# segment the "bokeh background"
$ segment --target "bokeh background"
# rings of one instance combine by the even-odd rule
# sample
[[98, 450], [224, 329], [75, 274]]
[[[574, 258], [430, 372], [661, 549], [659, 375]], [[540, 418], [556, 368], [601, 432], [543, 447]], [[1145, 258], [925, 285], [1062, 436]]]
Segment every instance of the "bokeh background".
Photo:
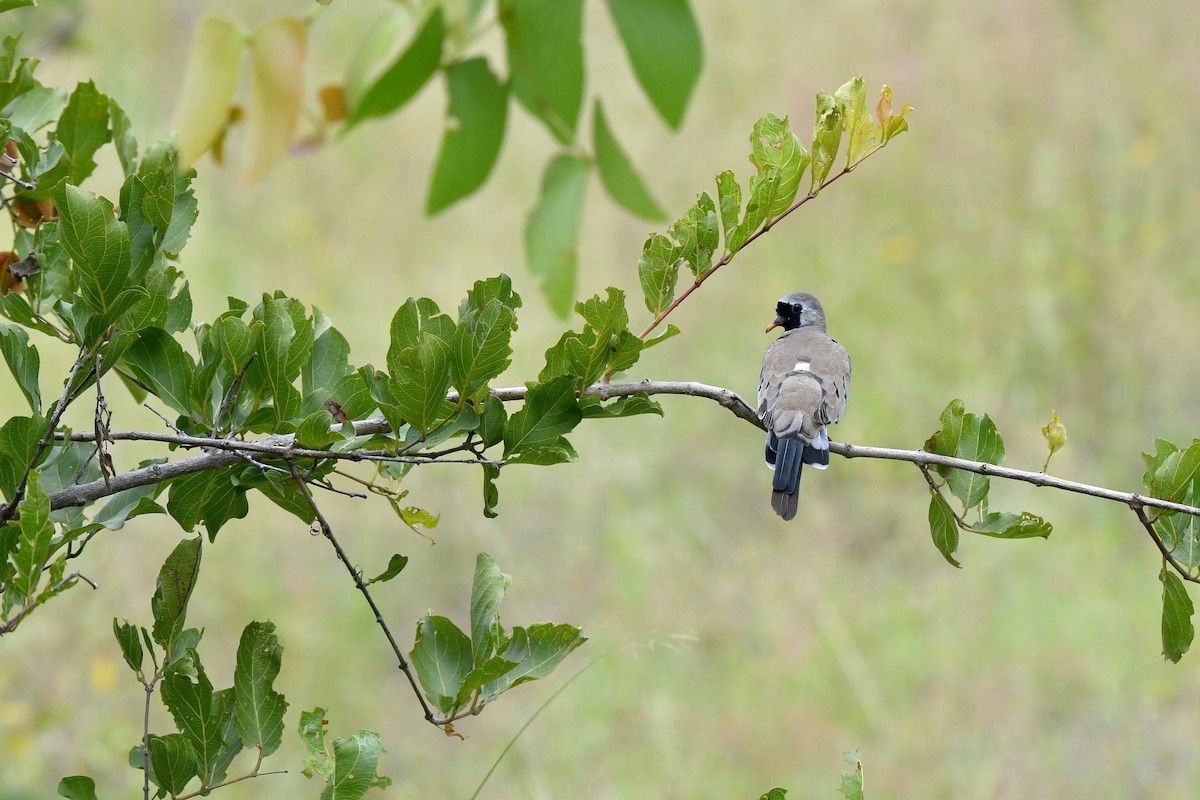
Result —
[[[227, 799], [316, 796], [299, 772], [298, 710], [326, 705], [335, 736], [366, 728], [383, 734], [390, 798], [468, 797], [507, 740], [572, 673], [600, 657], [531, 724], [493, 775], [483, 797], [753, 797], [778, 784], [799, 797], [835, 797], [842, 750], [861, 750], [869, 796], [907, 798], [1193, 798], [1200, 675], [1194, 654], [1171, 666], [1160, 656], [1157, 553], [1126, 508], [1023, 486], [993, 485], [992, 507], [1039, 512], [1056, 524], [1049, 541], [1003, 542], [964, 536], [956, 571], [930, 545], [922, 476], [906, 463], [837, 460], [827, 472], [805, 477], [802, 518], [785, 525], [771, 513], [759, 433], [708, 401], [665, 397], [666, 416], [584, 425], [572, 438], [582, 458], [566, 468], [505, 470], [499, 519], [482, 518], [478, 471], [431, 465], [409, 477], [410, 501], [441, 515], [433, 547], [401, 526], [384, 503], [321, 497], [353, 558], [370, 572], [397, 551], [412, 558], [406, 573], [378, 591], [385, 612], [410, 643], [412, 622], [429, 608], [465, 622], [474, 553], [486, 550], [514, 577], [505, 622], [572, 621], [592, 637], [550, 680], [518, 689], [448, 738], [424, 723], [367, 610], [325, 542], [260, 499], [210, 547], [188, 622], [208, 627], [202, 654], [217, 686], [229, 683], [239, 630], [249, 619], [273, 619], [286, 652], [278, 686], [290, 701], [284, 750], [267, 763], [291, 771], [221, 790]], [[705, 381], [751, 395], [775, 298], [799, 288], [817, 293], [856, 366], [850, 407], [834, 438], [864, 444], [917, 448], [954, 396], [997, 421], [1012, 465], [1037, 470], [1045, 457], [1040, 427], [1057, 408], [1072, 437], [1051, 471], [1082, 481], [1133, 491], [1154, 436], [1188, 442], [1200, 429], [1199, 270], [1200, 84], [1200, 4], [1179, 2], [751, 2], [695, 1], [707, 62], [682, 131], [668, 132], [637, 88], [602, 2], [587, 4], [588, 89], [601, 94], [617, 134], [670, 214], [679, 214], [728, 166], [746, 178], [749, 127], [764, 112], [786, 113], [807, 132], [814, 96], [859, 73], [916, 106], [911, 131], [741, 255], [674, 315], [684, 334], [644, 356], [634, 376]], [[323, 308], [350, 338], [355, 363], [383, 363], [390, 315], [407, 296], [427, 295], [452, 308], [475, 278], [507, 271], [526, 300], [506, 385], [532, 378], [564, 324], [548, 312], [523, 264], [521, 227], [554, 143], [537, 122], [514, 112], [498, 169], [483, 191], [433, 220], [421, 215], [445, 101], [436, 81], [400, 114], [279, 165], [258, 185], [244, 183], [235, 132], [226, 167], [200, 162], [200, 218], [182, 260], [201, 321], [219, 314], [229, 293], [251, 299], [277, 288]], [[102, 587], [70, 591], [0, 644], [0, 798], [49, 797], [61, 775], [92, 774], [107, 798], [140, 792], [139, 774], [122, 765], [140, 732], [141, 694], [109, 633], [113, 616], [147, 622], [155, 572], [181, 534], [167, 518], [146, 517], [92, 542], [80, 567]], [[143, 143], [169, 131], [190, 32], [201, 13], [218, 10], [251, 27], [277, 14], [308, 12], [306, 1], [95, 1], [45, 5], [46, 24], [25, 38], [48, 84], [91, 79], [125, 106]], [[640, 324], [636, 262], [649, 225], [618, 210], [595, 184], [588, 191], [581, 251], [580, 294], [624, 287]], [[364, 32], [396, 5], [385, 0], [338, 0], [314, 25], [308, 85], [338, 81]], [[53, 390], [69, 356], [42, 344], [44, 392]], [[156, 417], [125, 402], [115, 426], [157, 429]], [[23, 404], [8, 373], [0, 377], [0, 417], [19, 412]], [[109, 149], [94, 187], [114, 197], [120, 176]], [[145, 452], [120, 444], [116, 464], [129, 469]]]

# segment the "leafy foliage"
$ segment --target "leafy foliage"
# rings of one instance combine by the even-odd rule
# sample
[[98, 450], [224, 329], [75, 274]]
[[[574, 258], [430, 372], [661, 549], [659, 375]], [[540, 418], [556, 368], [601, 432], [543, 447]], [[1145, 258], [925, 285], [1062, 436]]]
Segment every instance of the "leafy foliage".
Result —
[[[635, 214], [657, 220], [664, 216], [628, 157], [596, 99], [592, 119], [593, 158], [581, 158], [580, 118], [585, 107], [584, 4], [581, 0], [494, 0], [496, 25], [489, 27], [485, 0], [461, 4], [433, 4], [414, 17], [403, 6], [368, 31], [342, 82], [324, 85], [317, 93], [328, 123], [344, 134], [370, 120], [397, 113], [442, 71], [447, 97], [444, 132], [429, 186], [426, 211], [434, 215], [475, 193], [488, 180], [504, 140], [510, 102], [516, 100], [565, 150], [549, 159], [539, 201], [529, 212], [526, 227], [526, 261], [554, 310], [565, 319], [575, 298], [583, 194], [589, 172], [595, 167], [612, 199]], [[263, 176], [296, 141], [309, 27], [294, 16], [277, 18], [248, 33], [233, 20], [209, 15], [196, 28], [180, 95], [176, 124], [181, 133], [182, 163], [191, 164], [208, 149], [219, 162], [228, 126], [244, 118], [249, 130], [248, 172], [252, 180]], [[671, 128], [679, 128], [703, 64], [703, 45], [689, 0], [609, 0], [608, 8], [636, 77], [653, 108]], [[250, 99], [239, 106], [236, 87], [246, 55], [250, 66]], [[500, 47], [464, 46], [486, 38], [495, 26]], [[401, 35], [409, 41], [389, 63], [380, 65]], [[326, 127], [318, 125], [313, 139], [326, 137]], [[87, 152], [79, 150], [80, 163], [87, 163]], [[503, 51], [502, 64], [496, 64], [496, 50]]]
[[471, 592], [470, 637], [446, 617], [427, 614], [419, 620], [411, 658], [429, 702], [444, 714], [452, 718], [465, 708], [474, 714], [506, 691], [522, 683], [546, 677], [568, 654], [587, 640], [578, 628], [564, 624], [540, 623], [506, 632], [500, 623], [499, 606], [511, 581], [487, 554], [479, 553]]
[[[959, 530], [1005, 539], [1048, 538], [1053, 527], [1041, 518], [1028, 512], [1013, 513], [989, 511], [987, 501], [991, 478], [978, 473], [939, 464], [934, 468], [941, 481], [931, 478], [931, 496], [929, 522], [934, 544], [948, 562], [957, 568], [962, 565], [954, 558], [959, 542]], [[966, 412], [962, 400], [953, 400], [941, 414], [942, 427], [925, 442], [924, 449], [929, 453], [997, 465], [1003, 462], [1005, 452], [1002, 437], [989, 417]], [[942, 492], [946, 487], [962, 505], [962, 514], [956, 514]], [[976, 521], [967, 522], [967, 516], [976, 511]]]

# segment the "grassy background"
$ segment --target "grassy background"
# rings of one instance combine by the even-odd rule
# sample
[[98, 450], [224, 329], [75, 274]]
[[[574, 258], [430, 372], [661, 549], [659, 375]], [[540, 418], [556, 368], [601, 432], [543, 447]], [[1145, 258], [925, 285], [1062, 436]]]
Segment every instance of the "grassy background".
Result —
[[[505, 471], [499, 520], [481, 517], [478, 472], [433, 465], [410, 477], [411, 501], [442, 515], [434, 547], [410, 534], [382, 504], [325, 498], [326, 510], [356, 560], [369, 571], [398, 551], [413, 559], [403, 578], [381, 588], [378, 599], [405, 640], [427, 607], [465, 622], [474, 553], [485, 549], [514, 577], [504, 621], [565, 620], [581, 625], [593, 640], [548, 681], [519, 689], [448, 739], [424, 724], [366, 609], [323, 541], [260, 501], [209, 548], [189, 621], [206, 627], [204, 662], [217, 685], [229, 682], [238, 632], [249, 619], [274, 619], [286, 651], [279, 686], [291, 702], [284, 751], [267, 763], [292, 771], [222, 790], [227, 799], [315, 795], [298, 774], [297, 710], [327, 705], [335, 735], [362, 727], [382, 732], [391, 798], [468, 797], [506, 740], [572, 672], [607, 652], [535, 721], [493, 776], [485, 797], [752, 797], [777, 784], [799, 797], [833, 797], [843, 749], [861, 749], [870, 796], [914, 798], [1190, 798], [1199, 770], [1194, 741], [1200, 684], [1193, 655], [1173, 667], [1158, 654], [1159, 559], [1126, 508], [1014, 486], [994, 485], [992, 507], [1031, 509], [1056, 523], [1051, 540], [1009, 543], [964, 538], [956, 571], [930, 546], [922, 478], [906, 464], [845, 460], [805, 479], [803, 519], [788, 526], [771, 514], [758, 434], [710, 402], [666, 398], [667, 417], [585, 425], [573, 438], [582, 459], [570, 467]], [[589, 88], [603, 96], [613, 127], [667, 209], [678, 214], [727, 166], [746, 176], [747, 133], [761, 113], [788, 113], [806, 131], [814, 95], [860, 73], [916, 106], [911, 132], [743, 254], [675, 315], [685, 334], [645, 355], [637, 377], [702, 380], [752, 394], [774, 299], [798, 288], [817, 293], [856, 366], [852, 403], [834, 438], [882, 446], [919, 447], [952, 397], [993, 416], [1006, 438], [1009, 465], [1038, 469], [1045, 453], [1039, 429], [1056, 407], [1072, 434], [1055, 474], [1132, 491], [1155, 435], [1188, 442], [1197, 431], [1198, 233], [1200, 53], [1194, 45], [1198, 5], [1058, 2], [745, 3], [696, 0], [708, 61], [682, 133], [667, 132], [637, 89], [602, 3], [587, 4]], [[515, 112], [498, 169], [484, 191], [431, 221], [420, 214], [441, 128], [442, 87], [432, 86], [398, 117], [364, 127], [246, 187], [234, 152], [226, 168], [200, 164], [201, 217], [183, 257], [200, 321], [219, 313], [228, 294], [251, 298], [277, 287], [323, 308], [350, 338], [356, 363], [382, 363], [390, 314], [409, 295], [429, 295], [451, 308], [476, 277], [508, 271], [526, 300], [507, 385], [530, 378], [564, 324], [548, 315], [522, 262], [521, 226], [553, 143], [537, 124]], [[108, 632], [113, 616], [147, 622], [155, 570], [181, 534], [167, 519], [149, 517], [95, 540], [81, 566], [102, 590], [77, 589], [30, 619], [0, 652], [0, 798], [48, 797], [60, 775], [93, 774], [104, 796], [130, 796], [141, 781], [119, 762], [140, 733], [141, 696]], [[45, 57], [41, 78], [64, 86], [90, 77], [125, 106], [143, 143], [168, 131], [197, 3], [94, 0], [56, 13], [85, 15], [72, 44], [51, 53], [44, 33], [26, 41]], [[637, 296], [636, 261], [648, 225], [619, 212], [595, 185], [588, 194], [580, 279], [582, 296], [615, 284]], [[336, 1], [313, 28], [310, 85], [338, 79], [363, 32], [394, 3]], [[251, 26], [307, 2], [204, 3]], [[51, 394], [69, 356], [44, 343], [43, 389]], [[22, 410], [8, 373], [0, 377], [0, 418]], [[123, 407], [117, 427], [157, 428], [148, 411]], [[120, 177], [110, 152], [96, 187], [113, 197]], [[121, 444], [113, 453], [124, 470], [145, 453]]]

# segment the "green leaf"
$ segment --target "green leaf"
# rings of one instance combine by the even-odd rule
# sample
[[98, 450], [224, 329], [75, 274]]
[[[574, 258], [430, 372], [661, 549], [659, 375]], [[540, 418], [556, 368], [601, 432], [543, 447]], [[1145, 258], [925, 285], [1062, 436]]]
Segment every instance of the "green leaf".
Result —
[[498, 299], [489, 301], [483, 308], [472, 310], [460, 323], [455, 332], [452, 348], [450, 367], [454, 386], [463, 397], [479, 399], [481, 391], [486, 390], [488, 382], [497, 377], [511, 364], [512, 349], [510, 345], [511, 335], [516, 326], [516, 318], [511, 308]]
[[787, 790], [782, 788], [776, 787], [761, 795], [760, 796], [759, 800], [785, 800], [787, 794]]
[[359, 96], [345, 123], [346, 131], [367, 118], [390, 115], [396, 111], [413, 98], [435, 73], [441, 62], [445, 33], [444, 15], [441, 7], [435, 7], [404, 52]]
[[48, 423], [45, 418], [35, 415], [30, 417], [11, 417], [0, 429], [0, 490], [9, 501], [13, 498], [21, 476], [33, 458], [37, 450], [39, 441], [46, 432]]
[[959, 541], [959, 530], [951, 508], [939, 492], [931, 492], [931, 499], [928, 515], [929, 524], [934, 544], [950, 564], [961, 569], [961, 565], [954, 557]]
[[484, 500], [483, 513], [485, 517], [491, 519], [498, 516], [497, 508], [499, 500], [499, 492], [495, 481], [500, 475], [500, 467], [492, 464], [483, 464], [483, 490]]
[[496, 681], [516, 667], [517, 663], [499, 656], [495, 656], [478, 665], [465, 677], [456, 700], [456, 705], [462, 707], [471, 702], [471, 696], [481, 687], [485, 684]]
[[176, 733], [165, 736], [150, 735], [149, 740], [151, 778], [154, 783], [173, 796], [183, 793], [188, 782], [196, 776], [196, 756], [188, 740], [181, 734]]
[[1149, 486], [1154, 497], [1170, 500], [1177, 500], [1186, 492], [1192, 489], [1200, 475], [1200, 440], [1196, 440], [1185, 450], [1181, 450], [1171, 445], [1172, 449], [1156, 468]]
[[83, 300], [98, 314], [113, 313], [118, 298], [127, 288], [130, 275], [130, 241], [127, 227], [116, 219], [112, 205], [109, 201], [68, 184], [56, 191], [54, 197], [60, 216], [59, 227], [61, 241], [73, 260]]
[[614, 200], [631, 212], [645, 219], [652, 220], [663, 220], [666, 215], [648, 191], [627, 155], [620, 146], [610, 129], [599, 100], [594, 105], [593, 124], [593, 138], [596, 161], [601, 182]]
[[[120, 530], [126, 521], [140, 515], [152, 513], [166, 513], [166, 511], [153, 500], [162, 485], [148, 485], [128, 489], [111, 495], [108, 500], [93, 517], [92, 522], [111, 530]], [[149, 467], [155, 464], [165, 463], [166, 459], [154, 459], [141, 462], [139, 468]]]
[[241, 739], [236, 730], [236, 706], [234, 689], [230, 687], [214, 693], [212, 701], [213, 713], [219, 722], [223, 742], [211, 761], [211, 777], [208, 782], [211, 786], [224, 782], [230, 764], [243, 747]]
[[810, 193], [814, 195], [818, 194], [830, 171], [836, 158], [843, 132], [843, 108], [835, 98], [822, 92], [817, 94], [817, 100], [812, 145], [812, 177]]
[[628, 314], [625, 308], [625, 293], [609, 286], [605, 300], [598, 295], [576, 305], [576, 310], [584, 319], [586, 324], [582, 334], [571, 331], [564, 334], [556, 345], [546, 351], [546, 367], [539, 373], [538, 380], [544, 382], [562, 375], [572, 375], [578, 378], [576, 389], [580, 390], [598, 380], [608, 371], [614, 372], [627, 369], [636, 363], [643, 345], [628, 329]]
[[[72, 800], [97, 800], [94, 780], [86, 776], [68, 776], [60, 780], [57, 789], [57, 795]], [[21, 5], [32, 5], [35, 0], [18, 0]], [[0, 6], [0, 11], [9, 10], [14, 5], [7, 8]]]
[[878, 145], [882, 131], [874, 123], [866, 107], [865, 83], [860, 75], [848, 81], [835, 92], [835, 100], [843, 106], [843, 129], [849, 134], [848, 138], [846, 168], [851, 169], [853, 165]]
[[[940, 455], [955, 456], [962, 433], [963, 422], [965, 415], [965, 406], [963, 400], [955, 399], [950, 402], [941, 414], [940, 419], [943, 426], [925, 442], [924, 449], [928, 452]], [[950, 473], [951, 467], [936, 466], [937, 471], [943, 478], [947, 478]]]
[[223, 17], [208, 14], [198, 22], [193, 33], [175, 117], [175, 128], [179, 133], [183, 163], [190, 166], [217, 141], [228, 123], [246, 46], [246, 35], [235, 23]]
[[862, 767], [857, 751], [848, 751], [844, 753], [844, 759], [854, 768], [850, 770], [841, 771], [841, 782], [838, 791], [848, 800], [863, 800], [863, 776]]
[[[957, 457], [969, 460], [997, 464], [1002, 463], [1005, 454], [1002, 440], [994, 424], [986, 414], [981, 417], [968, 412], [963, 418], [963, 425], [956, 453]], [[990, 484], [989, 477], [976, 473], [953, 469], [947, 480], [952, 493], [962, 501], [966, 509], [973, 508], [986, 500]]]
[[673, 324], [668, 324], [664, 332], [656, 336], [650, 338], [643, 341], [642, 346], [643, 351], [660, 343], [680, 334], [681, 330]]
[[504, 428], [507, 423], [508, 417], [502, 400], [489, 394], [484, 403], [484, 408], [480, 418], [480, 425], [478, 431], [486, 448], [503, 441]]
[[148, 328], [140, 332], [137, 338], [123, 354], [123, 363], [143, 385], [147, 387], [168, 406], [184, 417], [194, 416], [190, 401], [191, 381], [196, 371], [196, 365], [192, 358], [172, 336], [160, 328]]
[[704, 192], [698, 198], [696, 203], [667, 231], [676, 242], [675, 257], [684, 261], [697, 280], [711, 270], [713, 256], [719, 244], [719, 232], [716, 209], [711, 196]]
[[260, 307], [263, 324], [262, 337], [258, 351], [259, 357], [251, 366], [251, 371], [261, 369], [271, 394], [276, 422], [290, 421], [300, 412], [302, 398], [293, 384], [311, 353], [314, 332], [312, 322], [306, 317], [303, 306], [296, 300], [282, 296], [265, 297]]
[[981, 521], [970, 526], [970, 531], [998, 538], [1012, 539], [1033, 538], [1048, 538], [1053, 527], [1041, 517], [1028, 512], [1017, 514], [1006, 512], [992, 512], [985, 515]]
[[374, 732], [359, 730], [349, 739], [335, 738], [332, 749], [332, 772], [329, 781], [321, 795], [321, 800], [359, 800], [377, 781], [376, 774], [379, 756], [383, 750], [379, 735]]
[[443, 340], [434, 336], [423, 337], [420, 344], [401, 352], [392, 366], [393, 372], [388, 384], [398, 410], [408, 424], [423, 433], [428, 433], [453, 413], [455, 407], [445, 399], [450, 383], [450, 346]]
[[696, 86], [703, 63], [703, 50], [700, 32], [687, 0], [608, 0], [608, 6], [626, 50], [637, 80], [663, 119], [673, 128], [678, 129], [692, 92]]
[[663, 417], [664, 413], [660, 404], [651, 400], [644, 392], [634, 395], [620, 398], [604, 404], [599, 398], [588, 396], [580, 399], [580, 405], [584, 418], [610, 419], [626, 417], [644, 414], [656, 414]]
[[408, 557], [398, 554], [393, 554], [390, 559], [387, 569], [375, 577], [368, 580], [367, 585], [389, 581], [398, 576], [408, 563]]
[[426, 203], [426, 213], [433, 215], [473, 193], [485, 182], [497, 159], [504, 136], [507, 111], [507, 87], [493, 74], [484, 58], [451, 63], [445, 70], [449, 100], [446, 124]]
[[289, 703], [272, 686], [279, 673], [283, 648], [277, 640], [274, 623], [254, 621], [247, 625], [243, 631], [237, 653], [233, 687], [236, 700], [236, 729], [245, 748], [259, 748], [263, 757], [272, 754], [282, 742], [283, 716]]
[[489, 703], [502, 693], [522, 683], [543, 678], [549, 675], [567, 655], [588, 640], [577, 627], [565, 624], [541, 623], [524, 628], [514, 626], [511, 639], [500, 654], [505, 659], [516, 662], [517, 666], [497, 679], [481, 686], [480, 699]]
[[219, 713], [222, 709], [214, 707], [212, 685], [205, 672], [195, 649], [189, 649], [188, 654], [189, 663], [187, 673], [177, 670], [170, 671], [164, 676], [160, 690], [162, 700], [170, 712], [178, 730], [182, 733], [194, 753], [196, 773], [204, 784], [210, 784], [217, 766], [217, 760], [224, 744], [224, 721]]
[[[93, 156], [100, 147], [110, 141], [111, 135], [109, 127], [109, 98], [99, 92], [90, 80], [77, 85], [59, 119], [53, 138], [63, 147], [63, 154], [55, 166], [41, 175], [38, 180], [39, 189], [30, 195], [37, 197], [46, 197], [64, 182], [78, 186], [91, 175], [96, 166]], [[62, 204], [56, 200], [61, 214]]]
[[471, 594], [471, 636], [473, 664], [481, 665], [493, 656], [503, 635], [500, 623], [499, 608], [505, 592], [511, 585], [511, 576], [501, 572], [493, 559], [485, 553], [478, 553]]
[[332, 772], [332, 764], [329, 762], [325, 746], [328, 722], [325, 716], [327, 709], [318, 706], [311, 710], [301, 712], [297, 732], [304, 744], [307, 752], [304, 761], [303, 775], [311, 779], [315, 773], [327, 778]]
[[0, 322], [0, 350], [19, 388], [35, 414], [40, 414], [42, 403], [39, 384], [40, 356], [35, 346], [29, 343], [29, 337], [24, 329], [15, 325]]
[[[36, 6], [36, 0], [0, 0], [0, 13], [24, 7]], [[67, 778], [63, 781], [74, 780], [71, 778]], [[90, 778], [83, 778], [83, 780], [90, 781]]]
[[541, 120], [552, 134], [564, 145], [572, 143], [582, 103], [584, 75], [583, 51], [581, 39], [583, 0], [509, 0], [500, 4], [500, 19], [505, 30], [509, 72], [514, 95], [527, 110]]
[[530, 271], [536, 278], [553, 311], [564, 319], [569, 312], [575, 291], [578, 256], [578, 243], [588, 171], [587, 162], [575, 156], [559, 155], [549, 163], [543, 178], [539, 199], [529, 215], [524, 232], [526, 256]]
[[1189, 649], [1194, 637], [1194, 628], [1191, 618], [1194, 612], [1193, 604], [1181, 579], [1164, 564], [1160, 573], [1159, 578], [1163, 585], [1163, 608], [1161, 626], [1164, 657], [1177, 664]]
[[459, 688], [472, 667], [471, 641], [452, 621], [445, 617], [426, 614], [418, 621], [415, 641], [410, 656], [428, 700], [443, 713], [449, 713], [453, 711]]
[[[353, 371], [348, 360], [350, 346], [344, 335], [331, 325], [316, 337], [311, 351], [301, 370], [302, 380], [302, 392], [306, 401], [313, 397], [323, 403], [335, 390], [341, 381]], [[319, 329], [322, 322], [328, 323], [327, 318], [318, 310], [314, 309], [315, 327]]]
[[295, 436], [296, 443], [303, 447], [322, 449], [341, 438], [339, 434], [330, 428], [334, 421], [328, 410], [314, 412], [303, 419], [296, 429]]
[[178, 655], [175, 651], [177, 641], [184, 630], [188, 603], [198, 578], [202, 552], [200, 538], [182, 540], [167, 558], [158, 576], [155, 592], [150, 602], [154, 621], [152, 630], [154, 640], [166, 651], [169, 660], [173, 660]]
[[30, 472], [24, 499], [18, 507], [20, 518], [16, 524], [17, 530], [16, 549], [10, 555], [13, 566], [13, 573], [5, 588], [3, 617], [7, 617], [10, 609], [17, 604], [23, 604], [33, 599], [41, 582], [43, 570], [52, 555], [51, 547], [55, 529], [50, 521], [50, 505], [48, 497], [41, 489], [38, 472]]
[[[1189, 569], [1193, 569], [1200, 564], [1200, 519], [1192, 515], [1169, 512], [1165, 512], [1158, 518], [1156, 526], [1172, 555]], [[1194, 494], [1187, 494], [1183, 499], [1186, 503], [1194, 505], [1199, 498]]]
[[575, 461], [579, 457], [566, 438], [560, 436], [553, 441], [549, 443], [527, 448], [509, 458], [507, 463], [548, 466]]
[[[778, 181], [769, 204], [765, 210], [767, 221], [773, 220], [789, 208], [796, 196], [801, 178], [810, 161], [810, 157], [798, 138], [791, 130], [786, 115], [782, 120], [773, 114], [768, 114], [755, 122], [750, 139], [752, 150], [750, 160], [756, 166], [759, 176], [767, 176], [777, 169]], [[753, 194], [757, 182], [751, 179], [751, 190]]]
[[677, 281], [680, 261], [677, 257], [675, 247], [668, 238], [660, 234], [651, 234], [644, 244], [638, 267], [638, 272], [646, 308], [655, 315], [655, 320], [659, 319], [662, 313], [672, 302]]
[[185, 531], [193, 531], [198, 523], [203, 523], [211, 541], [223, 525], [231, 519], [245, 517], [248, 512], [246, 489], [233, 483], [229, 473], [215, 470], [189, 474], [176, 479], [171, 483], [167, 511]]
[[126, 621], [120, 622], [114, 617], [113, 622], [113, 631], [126, 662], [134, 672], [141, 676], [143, 659], [144, 655], [139, 637], [138, 629]]
[[423, 338], [434, 337], [440, 339], [448, 345], [452, 341], [455, 329], [454, 323], [447, 315], [439, 313], [438, 305], [429, 298], [409, 298], [397, 311], [392, 320], [390, 327], [390, 343], [387, 357], [389, 370], [395, 371], [397, 367], [397, 359], [403, 352], [419, 345]]
[[519, 295], [512, 290], [512, 279], [506, 274], [502, 273], [497, 276], [490, 278], [476, 281], [472, 289], [468, 290], [467, 297], [460, 303], [458, 312], [460, 321], [465, 320], [472, 312], [481, 310], [494, 300], [501, 302], [515, 313], [522, 305], [522, 301]]
[[575, 381], [573, 377], [564, 375], [543, 383], [530, 385], [522, 409], [512, 415], [505, 429], [505, 457], [542, 446], [556, 444], [561, 436], [573, 429], [583, 417], [575, 396]]
[[109, 103], [109, 110], [112, 138], [122, 168], [123, 174], [127, 177], [135, 172], [137, 167], [137, 143], [132, 131], [132, 124], [126, 113], [116, 101], [110, 98]]
[[742, 211], [742, 197], [741, 188], [732, 170], [725, 170], [716, 177], [718, 193], [718, 201], [722, 226], [725, 238], [725, 251], [730, 257], [738, 251], [744, 243], [745, 237], [740, 228], [739, 221]]
[[67, 98], [67, 93], [61, 89], [35, 85], [9, 105], [6, 110], [13, 128], [18, 128], [29, 133], [34, 133], [59, 117], [59, 109]]

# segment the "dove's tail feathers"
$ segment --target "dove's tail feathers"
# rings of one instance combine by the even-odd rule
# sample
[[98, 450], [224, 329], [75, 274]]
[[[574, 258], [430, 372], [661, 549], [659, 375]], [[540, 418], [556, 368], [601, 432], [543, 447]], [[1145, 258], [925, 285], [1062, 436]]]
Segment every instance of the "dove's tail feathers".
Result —
[[829, 441], [826, 429], [822, 427], [819, 433], [812, 442], [805, 444], [802, 462], [813, 466], [817, 469], [826, 469], [829, 464]]
[[828, 467], [829, 463], [829, 449], [820, 449], [810, 444], [805, 446], [802, 458], [802, 463], [811, 465], [817, 469], [824, 469]]
[[782, 517], [785, 521], [793, 519], [796, 516], [798, 508], [798, 491], [790, 493], [776, 490], [772, 494], [772, 506], [776, 513]]
[[773, 478], [773, 487], [775, 491], [791, 494], [796, 494], [799, 486], [803, 455], [805, 450], [805, 444], [794, 438], [777, 439], [777, 455], [775, 461], [775, 470]]

